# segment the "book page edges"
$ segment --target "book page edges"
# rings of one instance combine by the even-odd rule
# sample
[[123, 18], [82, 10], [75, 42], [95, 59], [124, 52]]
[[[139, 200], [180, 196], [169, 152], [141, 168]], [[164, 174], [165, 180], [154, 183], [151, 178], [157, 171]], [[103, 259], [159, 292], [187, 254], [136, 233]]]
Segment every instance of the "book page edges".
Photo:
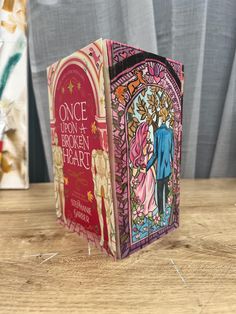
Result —
[[104, 82], [105, 102], [106, 106], [106, 119], [107, 123], [109, 154], [110, 166], [111, 182], [112, 190], [113, 206], [115, 221], [116, 243], [116, 250], [117, 258], [119, 259], [121, 258], [119, 228], [118, 223], [119, 221], [118, 216], [118, 212], [116, 196], [115, 179], [115, 175], [114, 146], [113, 137], [112, 114], [111, 101], [110, 84], [109, 67], [108, 62], [109, 44], [110, 40], [104, 38], [103, 43], [103, 60], [104, 64], [103, 68]]

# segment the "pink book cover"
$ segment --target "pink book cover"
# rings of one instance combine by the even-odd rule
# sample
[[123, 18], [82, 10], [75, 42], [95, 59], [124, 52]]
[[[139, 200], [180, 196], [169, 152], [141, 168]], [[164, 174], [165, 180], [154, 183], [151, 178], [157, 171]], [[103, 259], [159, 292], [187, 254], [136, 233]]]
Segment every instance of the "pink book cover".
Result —
[[178, 62], [113, 41], [100, 39], [49, 66], [48, 71], [48, 85], [54, 177], [56, 211], [58, 219], [70, 229], [84, 235], [89, 241], [116, 258], [123, 258], [179, 226], [179, 186], [182, 128], [183, 72], [183, 65]]

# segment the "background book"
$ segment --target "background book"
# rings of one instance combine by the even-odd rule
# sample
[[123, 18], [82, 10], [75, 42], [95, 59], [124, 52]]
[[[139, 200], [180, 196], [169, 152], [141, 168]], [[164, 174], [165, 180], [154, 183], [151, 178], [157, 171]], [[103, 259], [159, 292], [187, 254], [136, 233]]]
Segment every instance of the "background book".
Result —
[[29, 184], [28, 173], [28, 98], [27, 75], [27, 41], [25, 32], [26, 24], [25, 14], [26, 6], [26, 1], [8, 1], [6, 0], [1, 2], [0, 17], [0, 21], [1, 25], [0, 30], [0, 139], [1, 143], [0, 162], [0, 188], [27, 188]]

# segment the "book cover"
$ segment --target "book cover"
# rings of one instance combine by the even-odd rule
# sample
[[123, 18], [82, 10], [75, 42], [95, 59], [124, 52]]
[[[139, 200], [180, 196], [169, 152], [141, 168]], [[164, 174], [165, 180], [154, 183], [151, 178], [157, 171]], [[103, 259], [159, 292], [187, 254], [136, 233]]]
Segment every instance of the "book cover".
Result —
[[183, 65], [178, 62], [116, 42], [108, 40], [107, 45], [108, 64], [109, 70], [112, 118], [111, 127], [114, 153], [113, 168], [115, 175], [115, 185], [117, 213], [118, 217], [117, 232], [119, 236], [119, 257], [124, 257], [165, 234], [179, 225], [179, 183], [181, 154], [182, 120], [183, 72]]
[[25, 32], [26, 24], [25, 14], [26, 6], [26, 1], [22, 1], [14, 0], [10, 1], [4, 0], [0, 5], [0, 97], [0, 189], [15, 189], [28, 188], [29, 184], [28, 167], [28, 104], [27, 71], [27, 41]]
[[99, 40], [48, 67], [48, 89], [49, 93], [52, 149], [54, 165], [55, 191], [57, 216], [70, 229], [84, 235], [89, 241], [94, 243], [112, 255], [116, 257], [116, 245], [113, 202], [111, 184], [105, 104], [103, 62], [103, 41]]
[[180, 161], [181, 157], [182, 121], [183, 64], [113, 41], [100, 39], [67, 57], [60, 60], [48, 68], [48, 83], [53, 160], [54, 164], [54, 180], [57, 216], [69, 229], [85, 235], [88, 241], [92, 242], [114, 257], [122, 258], [150, 243], [178, 226]]

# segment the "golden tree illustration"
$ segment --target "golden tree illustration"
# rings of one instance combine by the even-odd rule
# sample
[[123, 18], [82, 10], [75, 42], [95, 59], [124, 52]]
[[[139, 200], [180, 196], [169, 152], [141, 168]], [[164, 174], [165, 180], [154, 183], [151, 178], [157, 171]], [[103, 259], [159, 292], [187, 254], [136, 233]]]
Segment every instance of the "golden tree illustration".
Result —
[[[151, 94], [147, 95], [147, 101], [143, 99], [147, 92], [147, 87], [141, 91], [142, 98], [141, 96], [138, 97], [137, 104], [137, 111], [141, 116], [140, 120], [145, 121], [150, 125], [152, 125], [154, 133], [157, 130], [158, 126], [160, 111], [164, 109], [167, 113], [168, 118], [170, 121], [170, 125], [173, 126], [173, 121], [172, 104], [171, 98], [168, 95], [163, 88], [157, 86], [153, 86], [150, 88]], [[129, 141], [133, 137], [140, 122], [134, 113], [134, 103], [132, 103], [128, 110], [128, 133]]]

